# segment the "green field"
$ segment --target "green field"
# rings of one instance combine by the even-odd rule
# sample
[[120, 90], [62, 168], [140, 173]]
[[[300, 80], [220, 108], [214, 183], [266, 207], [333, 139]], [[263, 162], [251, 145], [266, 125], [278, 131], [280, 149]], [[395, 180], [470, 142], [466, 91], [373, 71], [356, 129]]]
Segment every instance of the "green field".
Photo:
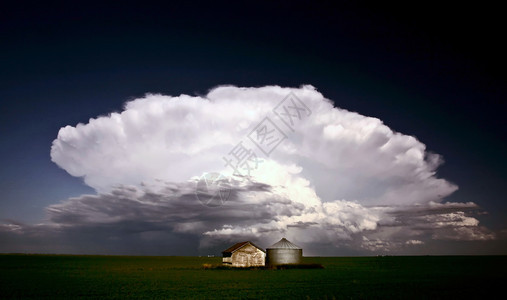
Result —
[[340, 299], [383, 298], [387, 299], [452, 298], [489, 298], [494, 290], [502, 291], [507, 284], [507, 256], [439, 256], [400, 257], [312, 257], [303, 259], [305, 263], [321, 263], [326, 269], [252, 270], [235, 270], [205, 269], [201, 266], [206, 263], [219, 264], [222, 258], [192, 257], [79, 256], [65, 255], [0, 255], [0, 299], [25, 298], [69, 299], [73, 298], [108, 299], [145, 298], [149, 299], [184, 298], [200, 299], [217, 298], [262, 299]]

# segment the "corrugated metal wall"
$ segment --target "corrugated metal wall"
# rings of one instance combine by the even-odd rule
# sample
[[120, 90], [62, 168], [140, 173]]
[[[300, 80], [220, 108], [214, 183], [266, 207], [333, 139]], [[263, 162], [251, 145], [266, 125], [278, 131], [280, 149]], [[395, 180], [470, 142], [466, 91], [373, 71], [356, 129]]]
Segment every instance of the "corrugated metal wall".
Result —
[[302, 249], [267, 249], [266, 255], [266, 266], [273, 266], [285, 264], [300, 264], [302, 261]]

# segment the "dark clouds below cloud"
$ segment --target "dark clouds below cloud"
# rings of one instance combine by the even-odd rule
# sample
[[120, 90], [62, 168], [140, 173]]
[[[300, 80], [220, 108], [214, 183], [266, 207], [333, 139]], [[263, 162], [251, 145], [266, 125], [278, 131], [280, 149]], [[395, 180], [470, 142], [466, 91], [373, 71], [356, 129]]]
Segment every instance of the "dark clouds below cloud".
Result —
[[[231, 189], [231, 198], [221, 207], [209, 207], [202, 205], [195, 196], [195, 183], [161, 183], [144, 187], [120, 186], [109, 193], [94, 195], [85, 195], [67, 200], [47, 208], [48, 222], [36, 225], [29, 225], [8, 221], [0, 226], [1, 252], [85, 253], [93, 254], [188, 255], [219, 254], [220, 250], [235, 241], [249, 239], [266, 247], [279, 236], [292, 236], [293, 241], [304, 247], [306, 255], [384, 254], [409, 253], [419, 254], [428, 253], [441, 253], [454, 243], [459, 242], [462, 248], [467, 242], [495, 243], [496, 235], [487, 229], [478, 225], [478, 221], [473, 216], [482, 210], [472, 203], [433, 204], [426, 206], [398, 207], [367, 207], [367, 211], [376, 211], [379, 221], [375, 229], [351, 230], [354, 224], [345, 223], [338, 225], [330, 221], [330, 216], [323, 216], [319, 222], [301, 222], [297, 219], [313, 213], [300, 204], [272, 193], [271, 187], [258, 183], [245, 181], [236, 183]], [[348, 236], [337, 237], [329, 233], [339, 229], [348, 232]], [[285, 227], [281, 225], [273, 227], [272, 220], [284, 220]], [[226, 234], [213, 234], [215, 229], [230, 231]], [[253, 231], [241, 231], [236, 228], [257, 228]], [[244, 195], [255, 195], [249, 198]]]

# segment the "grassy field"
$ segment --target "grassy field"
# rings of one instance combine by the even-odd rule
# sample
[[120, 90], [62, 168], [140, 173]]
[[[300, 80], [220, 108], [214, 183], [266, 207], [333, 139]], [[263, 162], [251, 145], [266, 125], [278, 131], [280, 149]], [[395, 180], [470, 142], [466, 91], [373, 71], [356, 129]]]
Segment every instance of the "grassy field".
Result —
[[203, 269], [202, 264], [219, 264], [222, 258], [186, 257], [85, 256], [57, 255], [0, 255], [0, 299], [28, 298], [67, 299], [77, 298], [104, 299], [164, 299], [169, 298], [186, 299], [232, 298], [241, 299], [360, 299], [383, 298], [387, 299], [468, 298], [489, 298], [494, 290], [500, 291], [502, 296], [507, 285], [507, 256], [447, 256], [393, 257], [313, 257], [303, 259], [305, 263], [318, 263], [324, 265], [325, 269], [251, 270], [235, 270]]

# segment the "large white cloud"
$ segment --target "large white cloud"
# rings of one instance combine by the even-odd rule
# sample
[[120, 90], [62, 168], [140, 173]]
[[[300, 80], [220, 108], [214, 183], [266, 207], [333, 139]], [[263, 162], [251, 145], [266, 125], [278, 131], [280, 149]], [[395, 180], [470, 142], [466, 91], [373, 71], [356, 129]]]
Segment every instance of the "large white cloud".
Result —
[[[135, 184], [158, 179], [176, 182], [185, 181], [204, 172], [217, 171], [227, 171], [223, 159], [240, 140], [250, 148], [257, 149], [246, 136], [265, 117], [269, 117], [290, 136], [272, 154], [266, 164], [260, 166], [253, 175], [256, 181], [287, 185], [288, 176], [280, 169], [285, 169], [290, 173], [298, 172], [297, 177], [310, 179], [318, 195], [325, 201], [345, 198], [375, 204], [392, 204], [425, 203], [443, 198], [458, 188], [444, 180], [435, 177], [435, 171], [441, 161], [438, 155], [426, 153], [425, 145], [413, 137], [394, 132], [379, 120], [337, 108], [311, 86], [294, 89], [271, 86], [259, 88], [240, 88], [229, 86], [215, 88], [204, 97], [150, 95], [126, 103], [124, 111], [93, 119], [89, 123], [62, 128], [52, 146], [51, 155], [53, 161], [74, 176], [83, 176], [86, 183], [99, 191], [107, 191], [119, 184]], [[294, 133], [287, 129], [273, 113], [272, 109], [291, 91], [312, 110], [312, 115], [296, 122]]]
[[[425, 145], [413, 137], [393, 131], [380, 120], [338, 108], [313, 87], [285, 88], [274, 86], [255, 88], [240, 88], [232, 86], [221, 86], [210, 91], [207, 95], [195, 97], [185, 95], [175, 96], [153, 95], [127, 102], [122, 112], [91, 119], [88, 123], [62, 128], [51, 149], [51, 159], [71, 175], [82, 177], [87, 184], [97, 190], [99, 195], [82, 197], [48, 208], [54, 223], [64, 224], [67, 219], [72, 223], [95, 222], [135, 219], [156, 220], [153, 204], [139, 206], [146, 193], [158, 197], [156, 209], [170, 206], [172, 211], [178, 211], [179, 217], [169, 214], [165, 220], [172, 231], [189, 232], [201, 236], [205, 242], [211, 238], [268, 237], [273, 239], [283, 233], [302, 243], [309, 243], [317, 239], [336, 244], [344, 240], [355, 241], [364, 249], [374, 249], [421, 245], [424, 234], [431, 239], [490, 239], [494, 236], [479, 225], [477, 218], [467, 215], [471, 204], [442, 204], [445, 198], [456, 190], [456, 186], [436, 176], [436, 171], [442, 160], [439, 155], [427, 152]], [[223, 160], [239, 142], [256, 153], [261, 160], [251, 172], [247, 183], [238, 181], [233, 190], [253, 183], [269, 187], [269, 191], [238, 193], [241, 202], [227, 202], [220, 210], [230, 212], [208, 222], [208, 211], [182, 204], [180, 188], [190, 184], [205, 172], [219, 172], [231, 176], [233, 171]], [[247, 137], [266, 116], [281, 129], [287, 137], [268, 157]], [[309, 110], [295, 119], [291, 130], [272, 110], [292, 92]], [[237, 203], [242, 203], [258, 213], [245, 219]], [[176, 189], [149, 188], [161, 183], [175, 183]], [[125, 186], [131, 186], [133, 194], [126, 197], [114, 193], [125, 192]], [[134, 206], [138, 215], [133, 216], [129, 208]], [[450, 228], [461, 234], [455, 235], [448, 234]], [[189, 192], [184, 194], [186, 201], [190, 201]], [[118, 202], [112, 208], [111, 199]], [[432, 235], [427, 235], [428, 230], [433, 230]]]

